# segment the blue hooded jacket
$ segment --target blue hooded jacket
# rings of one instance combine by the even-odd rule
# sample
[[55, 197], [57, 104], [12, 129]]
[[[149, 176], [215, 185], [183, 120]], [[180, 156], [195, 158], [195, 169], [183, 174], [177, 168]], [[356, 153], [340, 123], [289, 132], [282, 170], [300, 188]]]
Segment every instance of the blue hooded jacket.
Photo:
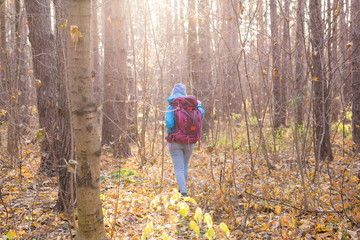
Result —
[[[170, 133], [172, 130], [175, 131], [174, 127], [175, 127], [174, 115], [173, 108], [171, 105], [172, 102], [175, 98], [180, 97], [186, 96], [186, 89], [185, 85], [181, 84], [176, 84], [173, 89], [172, 91], [172, 95], [167, 98], [169, 105], [166, 110], [165, 121], [165, 125], [167, 129], [167, 133]], [[199, 101], [198, 104], [198, 108], [200, 111], [202, 117], [204, 114], [204, 110]]]

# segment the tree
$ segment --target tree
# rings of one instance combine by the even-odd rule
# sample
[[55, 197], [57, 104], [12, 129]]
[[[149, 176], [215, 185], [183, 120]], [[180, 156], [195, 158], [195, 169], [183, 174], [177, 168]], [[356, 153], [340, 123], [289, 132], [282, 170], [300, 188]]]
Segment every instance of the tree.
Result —
[[55, 152], [59, 187], [58, 192], [58, 199], [56, 205], [56, 210], [59, 212], [65, 212], [68, 214], [74, 213], [75, 186], [74, 181], [74, 174], [68, 167], [69, 161], [75, 159], [74, 135], [71, 121], [70, 102], [68, 80], [66, 76], [66, 34], [65, 29], [66, 15], [64, 5], [64, 0], [54, 0], [56, 23], [56, 29], [55, 27], [56, 38], [55, 42], [56, 46], [56, 70], [57, 72], [55, 82], [57, 83], [56, 90], [58, 94], [57, 103], [57, 107], [56, 136], [53, 137], [54, 141], [54, 150]]
[[56, 158], [53, 145], [54, 141], [56, 121], [57, 120], [56, 107], [56, 80], [56, 64], [54, 35], [52, 31], [50, 8], [50, 0], [29, 0], [24, 2], [28, 16], [29, 38], [32, 48], [32, 53], [34, 72], [34, 76], [37, 82], [37, 105], [39, 117], [39, 123], [45, 134], [41, 144], [41, 163], [39, 171], [44, 172], [50, 175], [53, 175], [55, 171], [55, 158]]
[[197, 76], [193, 76], [196, 74], [194, 68], [195, 68], [195, 64], [197, 57], [196, 53], [197, 53], [196, 49], [197, 45], [196, 24], [197, 18], [196, 20], [195, 13], [196, 9], [195, 8], [195, 0], [188, 0], [188, 34], [187, 39], [188, 49], [187, 56], [188, 62], [189, 82]]
[[104, 5], [104, 16], [103, 20], [104, 32], [104, 94], [103, 113], [102, 136], [102, 145], [109, 144], [114, 141], [115, 135], [114, 137], [115, 128], [114, 124], [115, 114], [114, 109], [115, 87], [114, 79], [115, 59], [115, 55], [113, 47], [114, 46], [113, 41], [114, 35], [113, 28], [113, 24], [111, 19], [113, 10], [112, 7], [112, 1]]
[[302, 125], [304, 120], [304, 116], [305, 90], [304, 86], [305, 82], [304, 69], [304, 15], [304, 0], [297, 0], [296, 19], [296, 32], [295, 55], [295, 121], [297, 125]]
[[76, 174], [78, 219], [79, 227], [77, 237], [78, 240], [99, 240], [106, 239], [101, 201], [100, 196], [100, 163], [101, 147], [99, 133], [99, 128], [97, 118], [97, 107], [92, 85], [91, 76], [91, 69], [90, 54], [91, 50], [90, 39], [90, 30], [91, 2], [84, 0], [72, 0], [67, 2], [68, 24], [70, 27], [70, 35], [67, 41], [67, 55], [68, 59], [67, 72], [70, 84], [72, 109], [72, 117], [74, 128], [75, 137], [76, 155], [78, 163]]
[[[0, 51], [1, 49], [1, 57], [0, 62], [3, 69], [2, 68], [1, 72], [2, 73], [1, 78], [2, 89], [4, 93], [7, 88], [8, 88], [6, 83], [9, 81], [10, 75], [10, 68], [8, 58], [7, 46], [6, 25], [6, 20], [5, 16], [6, 10], [4, 2], [0, 0], [0, 9], [1, 7], [0, 14], [0, 28], [1, 46]], [[2, 102], [3, 102], [2, 107], [6, 106], [7, 101], [5, 101], [5, 96], [7, 100], [8, 98], [5, 93], [3, 96]]]
[[238, 1], [230, 0], [221, 1], [221, 14], [223, 20], [221, 26], [221, 40], [220, 51], [221, 73], [224, 79], [220, 82], [221, 86], [222, 98], [221, 114], [224, 114], [230, 106], [233, 112], [237, 113], [241, 112], [241, 101], [238, 100], [242, 98], [241, 94], [241, 90], [239, 86], [239, 77], [237, 69], [239, 68], [240, 57], [239, 31], [238, 33], [239, 25], [239, 14], [238, 10], [242, 7]]
[[344, 108], [351, 105], [351, 91], [352, 93], [351, 84], [351, 67], [349, 62], [349, 56], [351, 51], [350, 48], [346, 47], [349, 41], [349, 28], [346, 22], [347, 14], [345, 7], [350, 4], [345, 5], [345, 0], [340, 0], [339, 5], [339, 38], [340, 60], [340, 68], [341, 86], [342, 84], [341, 91], [341, 96], [342, 103]]
[[277, 0], [270, 0], [271, 23], [272, 55], [272, 69], [273, 91], [273, 126], [275, 129], [279, 128], [282, 123], [283, 125], [283, 120], [281, 114], [282, 103], [281, 102], [282, 98], [281, 97], [281, 93], [280, 70], [280, 52], [278, 32], [278, 28], [277, 9], [276, 4]]
[[[103, 136], [110, 139], [113, 144], [114, 154], [116, 157], [121, 156], [126, 156], [130, 155], [129, 141], [127, 137], [127, 118], [125, 109], [126, 97], [127, 63], [127, 35], [126, 12], [126, 5], [124, 0], [113, 0], [107, 4], [105, 12], [106, 26], [105, 35], [106, 39], [105, 72], [105, 81], [109, 83], [105, 85], [106, 92], [110, 92], [109, 96], [105, 95], [107, 99], [106, 106], [104, 113]], [[105, 138], [102, 143], [108, 143]], [[112, 109], [113, 112], [107, 112]], [[109, 62], [112, 64], [107, 64]]]
[[311, 72], [313, 80], [312, 82], [313, 86], [313, 107], [315, 131], [315, 154], [317, 162], [317, 171], [318, 169], [319, 160], [324, 161], [327, 159], [332, 162], [333, 158], [330, 143], [329, 120], [329, 98], [328, 85], [323, 65], [325, 60], [324, 55], [324, 35], [322, 26], [321, 7], [321, 0], [311, 0], [309, 4], [310, 14], [311, 43], [312, 49], [312, 55]]
[[352, 119], [353, 139], [359, 148], [360, 144], [360, 0], [351, 0], [351, 11], [352, 9], [351, 18], [351, 22], [352, 30], [351, 34], [353, 46], [353, 51], [351, 60], [352, 80], [352, 94], [353, 92], [352, 99]]
[[104, 87], [101, 68], [102, 66], [101, 62], [99, 46], [100, 42], [99, 31], [99, 21], [98, 23], [100, 5], [99, 0], [92, 0], [92, 18], [91, 27], [92, 39], [91, 37], [92, 45], [92, 53], [91, 57], [92, 61], [92, 75], [94, 88], [94, 92], [96, 100], [98, 105], [101, 105], [103, 100], [103, 87]]
[[288, 98], [287, 93], [287, 83], [289, 82], [292, 75], [291, 51], [290, 32], [290, 19], [289, 12], [290, 4], [290, 0], [284, 0], [283, 25], [283, 29], [282, 47], [281, 66], [280, 89], [281, 99], [280, 116], [280, 120], [283, 125], [286, 123], [287, 105]]
[[115, 106], [116, 118], [115, 122], [117, 123], [116, 134], [116, 145], [114, 148], [114, 152], [115, 156], [129, 156], [131, 153], [129, 145], [129, 140], [127, 136], [127, 118], [125, 105], [127, 96], [126, 86], [127, 78], [127, 53], [128, 47], [127, 30], [126, 7], [126, 0], [115, 0], [114, 2], [113, 9], [117, 11], [118, 14], [112, 17], [115, 37], [114, 46], [116, 62], [115, 87]]
[[193, 71], [191, 75], [192, 79], [193, 93], [198, 100], [202, 101], [202, 105], [205, 111], [205, 114], [203, 118], [202, 127], [203, 133], [206, 137], [209, 133], [209, 132], [213, 100], [212, 94], [212, 82], [211, 65], [210, 38], [211, 40], [210, 31], [210, 8], [208, 0], [201, 0], [198, 7], [199, 9], [200, 20], [197, 21], [198, 25], [198, 33], [199, 43], [197, 49], [199, 49], [191, 54], [194, 55], [192, 61], [192, 71]]

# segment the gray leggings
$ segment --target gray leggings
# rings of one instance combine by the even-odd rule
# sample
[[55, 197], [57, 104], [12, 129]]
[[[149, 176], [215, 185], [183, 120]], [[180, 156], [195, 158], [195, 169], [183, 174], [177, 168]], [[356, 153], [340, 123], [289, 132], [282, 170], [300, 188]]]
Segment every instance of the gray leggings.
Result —
[[188, 178], [188, 168], [190, 160], [190, 158], [194, 148], [194, 144], [186, 145], [188, 144], [179, 144], [174, 142], [173, 144], [169, 143], [168, 142], [168, 147], [173, 164], [176, 179], [179, 189], [181, 193], [187, 193], [186, 184], [186, 182]]

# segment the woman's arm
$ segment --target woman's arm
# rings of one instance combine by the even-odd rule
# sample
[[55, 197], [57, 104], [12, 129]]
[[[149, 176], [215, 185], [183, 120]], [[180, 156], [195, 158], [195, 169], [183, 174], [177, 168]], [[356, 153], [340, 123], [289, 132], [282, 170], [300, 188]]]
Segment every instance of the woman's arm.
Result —
[[165, 120], [165, 124], [166, 128], [170, 129], [174, 128], [175, 123], [174, 120], [174, 115], [173, 108], [171, 105], [167, 107], [166, 111]]

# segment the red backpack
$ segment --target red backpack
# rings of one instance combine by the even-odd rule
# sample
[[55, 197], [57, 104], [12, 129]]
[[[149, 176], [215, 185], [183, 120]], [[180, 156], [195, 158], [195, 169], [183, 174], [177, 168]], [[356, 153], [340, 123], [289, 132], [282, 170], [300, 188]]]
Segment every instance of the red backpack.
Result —
[[170, 143], [174, 142], [181, 144], [193, 144], [199, 141], [200, 145], [201, 129], [201, 124], [202, 122], [201, 117], [201, 113], [197, 106], [198, 106], [198, 102], [194, 96], [186, 96], [182, 97], [178, 97], [173, 100], [171, 106], [173, 106], [174, 112], [175, 131], [170, 133], [165, 139]]

